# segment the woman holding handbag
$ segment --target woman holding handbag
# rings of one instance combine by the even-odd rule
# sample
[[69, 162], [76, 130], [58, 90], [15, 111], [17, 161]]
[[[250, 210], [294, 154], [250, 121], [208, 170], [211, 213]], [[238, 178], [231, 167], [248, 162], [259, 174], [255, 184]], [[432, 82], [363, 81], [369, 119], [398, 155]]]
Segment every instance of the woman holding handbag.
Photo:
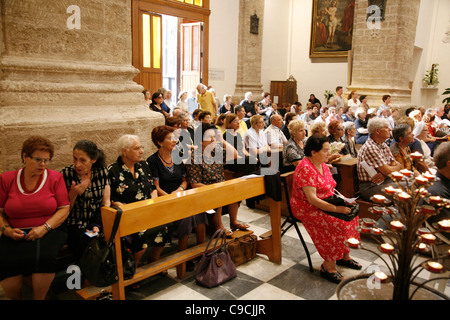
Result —
[[355, 229], [358, 225], [358, 218], [348, 221], [344, 221], [326, 213], [326, 211], [347, 214], [351, 214], [351, 209], [346, 206], [336, 206], [323, 200], [334, 195], [336, 184], [326, 163], [330, 155], [330, 148], [328, 138], [324, 136], [314, 135], [307, 140], [304, 151], [306, 156], [298, 165], [295, 171], [294, 176], [291, 205], [294, 216], [301, 220], [321, 256], [324, 260], [320, 270], [321, 277], [338, 284], [343, 278], [336, 268], [336, 264], [345, 266], [354, 269], [362, 269], [360, 265], [349, 256], [350, 250], [345, 244], [345, 240], [352, 238], [360, 239], [359, 232]]

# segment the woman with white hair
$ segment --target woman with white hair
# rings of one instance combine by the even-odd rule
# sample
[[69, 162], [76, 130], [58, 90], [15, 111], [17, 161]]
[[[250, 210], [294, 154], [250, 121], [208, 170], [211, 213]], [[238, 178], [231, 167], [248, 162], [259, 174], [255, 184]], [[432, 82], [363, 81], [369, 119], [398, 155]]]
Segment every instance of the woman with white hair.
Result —
[[[143, 158], [144, 152], [144, 148], [138, 136], [134, 135], [124, 135], [118, 139], [118, 149], [119, 155], [116, 161], [108, 169], [111, 188], [111, 201], [112, 205], [117, 206], [158, 197], [157, 192], [150, 169], [147, 163]], [[133, 253], [136, 261], [136, 266], [138, 266], [143, 254], [148, 246], [154, 247], [149, 257], [150, 261], [158, 260], [160, 255], [163, 250], [165, 245], [170, 245], [171, 239], [171, 225], [165, 225], [131, 235], [130, 249]]]
[[345, 154], [350, 154], [353, 158], [357, 158], [358, 153], [354, 139], [356, 135], [356, 131], [355, 124], [352, 122], [345, 122], [343, 123], [344, 135], [342, 139], [342, 140], [345, 144], [344, 148], [345, 152]]
[[435, 164], [432, 156], [431, 155], [431, 150], [427, 144], [428, 143], [425, 142], [430, 141], [428, 127], [423, 121], [416, 123], [413, 132], [414, 137], [419, 141], [422, 148], [425, 163], [431, 168], [435, 168]]
[[283, 172], [293, 171], [305, 156], [304, 151], [304, 147], [307, 139], [306, 134], [306, 124], [301, 120], [294, 120], [290, 122], [288, 127], [291, 137], [285, 145], [283, 151]]
[[355, 123], [355, 127], [357, 131], [356, 134], [355, 139], [355, 143], [363, 145], [366, 141], [367, 140], [369, 135], [367, 129], [367, 121], [366, 119], [367, 113], [365, 108], [358, 108], [356, 112], [355, 113], [356, 119], [354, 123]]
[[188, 95], [187, 91], [182, 91], [178, 96], [178, 100], [177, 107], [180, 107], [183, 112], [189, 113], [189, 107], [186, 101]]

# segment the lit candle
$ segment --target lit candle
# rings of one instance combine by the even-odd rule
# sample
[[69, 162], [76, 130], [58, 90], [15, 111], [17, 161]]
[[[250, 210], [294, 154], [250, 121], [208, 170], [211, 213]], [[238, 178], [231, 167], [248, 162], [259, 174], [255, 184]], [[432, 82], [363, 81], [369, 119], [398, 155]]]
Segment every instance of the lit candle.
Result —
[[382, 283], [387, 282], [385, 281], [389, 278], [388, 277], [384, 272], [378, 271], [379, 272], [375, 272], [374, 275], [377, 280]]
[[383, 253], [390, 254], [393, 252], [394, 248], [393, 246], [387, 243], [383, 243], [385, 244], [381, 244], [380, 248]]
[[417, 151], [415, 152], [410, 154], [411, 158], [416, 159], [422, 159], [423, 155]]
[[426, 172], [422, 175], [429, 180], [433, 180], [437, 177], [429, 172]]
[[427, 252], [429, 249], [428, 245], [424, 243], [420, 243], [418, 246], [418, 250], [421, 252]]
[[442, 202], [442, 198], [439, 196], [432, 196], [430, 197], [429, 198], [430, 202], [436, 204], [440, 204], [438, 203]]
[[398, 195], [399, 200], [403, 201], [407, 201], [412, 198], [411, 197], [408, 193], [404, 192], [402, 192], [399, 194]]
[[419, 228], [417, 233], [420, 235], [427, 234], [431, 233], [429, 232], [431, 231], [427, 228]]
[[415, 178], [415, 182], [419, 185], [424, 185], [428, 184], [429, 180], [426, 178], [422, 176], [419, 176]]
[[436, 237], [432, 234], [424, 234], [420, 237], [422, 237], [422, 241], [426, 243], [433, 244], [436, 239]]
[[422, 206], [422, 212], [426, 213], [427, 214], [433, 214], [435, 212], [435, 208], [431, 206], [427, 205], [423, 205], [425, 206]]
[[403, 175], [401, 172], [395, 171], [397, 172], [393, 172], [391, 175], [393, 179], [395, 179], [399, 180], [403, 179], [404, 176]]
[[354, 238], [351, 238], [347, 240], [348, 246], [351, 248], [358, 248], [358, 247], [360, 243], [360, 241]]
[[372, 207], [372, 209], [373, 213], [382, 215], [385, 211], [385, 209], [384, 208], [379, 206], [374, 206], [376, 207]]
[[403, 224], [399, 221], [392, 221], [391, 223], [390, 221], [390, 226], [392, 230], [397, 231], [402, 230], [403, 228]]
[[431, 261], [430, 260], [427, 264], [427, 268], [430, 272], [434, 272], [438, 273], [442, 271], [443, 267], [440, 263]]
[[440, 229], [446, 232], [449, 232], [450, 230], [450, 221], [448, 218], [447, 220], [443, 220], [438, 222], [438, 225]]
[[397, 189], [392, 186], [389, 186], [385, 188], [384, 191], [389, 194], [395, 194], [397, 191]]
[[373, 234], [376, 235], [382, 235], [383, 231], [382, 229], [378, 228], [373, 228], [372, 231]]
[[363, 221], [363, 225], [367, 227], [371, 227], [376, 223], [375, 220], [368, 218], [364, 218]]
[[407, 169], [403, 169], [399, 171], [401, 172], [399, 173], [401, 173], [406, 176], [408, 177], [411, 176], [412, 173], [413, 172]]
[[373, 198], [374, 202], [379, 203], [385, 203], [386, 201], [386, 197], [381, 195], [374, 195]]
[[367, 234], [371, 232], [371, 227], [364, 226], [362, 227], [361, 228], [361, 233], [363, 233]]

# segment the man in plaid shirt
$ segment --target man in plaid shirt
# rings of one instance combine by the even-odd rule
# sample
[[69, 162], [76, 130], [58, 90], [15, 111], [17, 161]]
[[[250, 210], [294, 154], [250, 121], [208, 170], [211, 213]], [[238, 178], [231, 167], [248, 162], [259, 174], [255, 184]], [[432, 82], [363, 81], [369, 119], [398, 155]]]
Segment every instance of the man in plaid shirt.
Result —
[[[370, 200], [370, 197], [376, 194], [383, 194], [382, 189], [390, 185], [395, 185], [395, 183], [389, 176], [391, 173], [402, 169], [402, 165], [395, 160], [389, 147], [385, 142], [391, 135], [391, 131], [387, 119], [383, 118], [374, 118], [370, 119], [367, 127], [369, 132], [369, 137], [358, 153], [357, 164], [357, 168], [361, 197], [366, 200]], [[362, 163], [364, 162], [375, 170], [372, 175], [364, 169]]]

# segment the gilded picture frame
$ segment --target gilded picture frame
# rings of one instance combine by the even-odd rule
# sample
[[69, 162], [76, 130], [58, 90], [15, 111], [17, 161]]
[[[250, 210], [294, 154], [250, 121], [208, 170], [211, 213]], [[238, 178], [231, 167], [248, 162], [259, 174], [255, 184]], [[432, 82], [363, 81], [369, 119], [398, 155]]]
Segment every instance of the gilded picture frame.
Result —
[[348, 56], [348, 51], [352, 49], [352, 41], [354, 17], [355, 0], [313, 0], [310, 48], [310, 58], [323, 58], [337, 57], [344, 58]]

